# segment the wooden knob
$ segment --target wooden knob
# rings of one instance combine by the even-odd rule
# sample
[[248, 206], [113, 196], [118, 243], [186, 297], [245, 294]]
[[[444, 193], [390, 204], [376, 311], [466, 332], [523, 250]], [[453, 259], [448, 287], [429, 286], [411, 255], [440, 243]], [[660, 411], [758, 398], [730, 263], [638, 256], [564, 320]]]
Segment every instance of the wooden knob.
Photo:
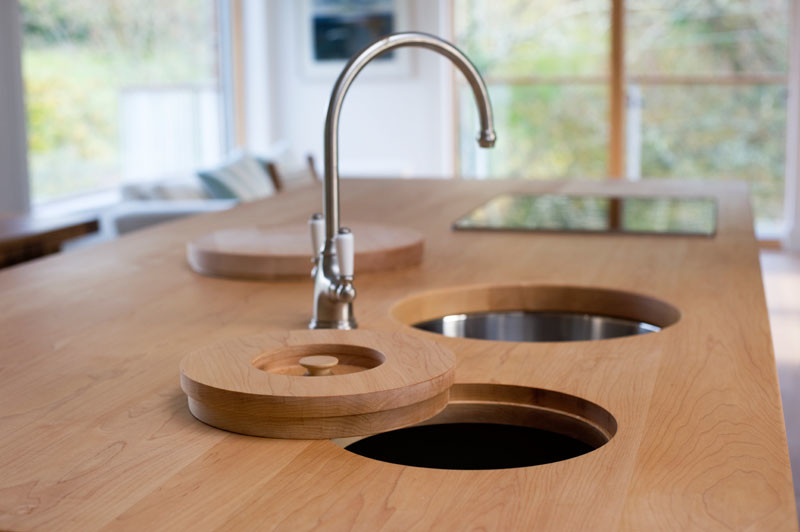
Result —
[[312, 376], [327, 376], [332, 375], [331, 369], [338, 364], [339, 360], [335, 356], [319, 355], [309, 356], [300, 359], [298, 363], [307, 370], [307, 375]]

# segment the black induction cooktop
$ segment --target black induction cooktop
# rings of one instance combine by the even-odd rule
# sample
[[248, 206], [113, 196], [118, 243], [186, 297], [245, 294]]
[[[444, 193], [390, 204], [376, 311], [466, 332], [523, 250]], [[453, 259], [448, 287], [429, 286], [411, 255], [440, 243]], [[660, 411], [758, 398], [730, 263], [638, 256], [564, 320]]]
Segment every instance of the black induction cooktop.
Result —
[[461, 230], [530, 231], [601, 233], [687, 235], [712, 237], [716, 230], [717, 206], [714, 198], [702, 197], [625, 197], [619, 196], [502, 194], [488, 201], [454, 222], [453, 229]]

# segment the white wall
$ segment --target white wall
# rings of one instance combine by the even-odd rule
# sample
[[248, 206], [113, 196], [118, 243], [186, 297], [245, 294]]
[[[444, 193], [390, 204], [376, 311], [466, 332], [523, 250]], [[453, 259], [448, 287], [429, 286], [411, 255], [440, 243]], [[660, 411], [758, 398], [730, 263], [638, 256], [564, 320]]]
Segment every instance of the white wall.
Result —
[[243, 28], [244, 75], [245, 79], [244, 87], [245, 107], [247, 115], [245, 127], [248, 146], [253, 151], [266, 154], [277, 136], [273, 130], [271, 106], [273, 100], [271, 87], [272, 76], [270, 72], [272, 52], [269, 37], [269, 4], [261, 0], [243, 0]]
[[791, 6], [792, 26], [789, 73], [789, 93], [787, 109], [786, 162], [784, 212], [786, 226], [783, 245], [791, 251], [800, 251], [800, 30], [800, 5], [795, 1]]
[[[340, 169], [343, 176], [450, 177], [453, 171], [451, 88], [451, 66], [447, 60], [428, 50], [400, 49], [396, 53], [410, 55], [410, 75], [393, 76], [379, 75], [370, 71], [375, 64], [368, 65], [350, 89], [343, 108], [340, 124]], [[270, 102], [268, 119], [262, 111], [259, 117], [267, 134], [258, 136], [249, 147], [257, 152], [264, 142], [288, 141], [294, 154], [312, 153], [321, 168], [323, 157], [323, 131], [327, 104], [337, 74], [310, 77], [303, 67], [300, 33], [302, 18], [302, 1], [270, 0], [266, 20], [269, 83], [266, 97]], [[448, 2], [429, 0], [399, 0], [408, 4], [408, 26], [400, 29], [412, 29], [450, 38], [446, 33], [449, 27]]]
[[20, 61], [21, 33], [18, 5], [17, 1], [0, 0], [0, 212], [5, 211], [23, 212], [29, 209], [28, 171], [27, 166], [27, 147], [23, 98], [23, 90]]

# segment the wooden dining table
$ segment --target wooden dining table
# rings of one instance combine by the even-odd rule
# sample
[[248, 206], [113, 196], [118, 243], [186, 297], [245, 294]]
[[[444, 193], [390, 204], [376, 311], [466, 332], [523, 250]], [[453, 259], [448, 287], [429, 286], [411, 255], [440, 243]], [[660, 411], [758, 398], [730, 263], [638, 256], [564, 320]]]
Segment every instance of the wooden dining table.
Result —
[[99, 221], [97, 216], [92, 214], [76, 214], [64, 216], [44, 216], [32, 214], [0, 213], [0, 268], [59, 252], [64, 242], [94, 233], [99, 230]]

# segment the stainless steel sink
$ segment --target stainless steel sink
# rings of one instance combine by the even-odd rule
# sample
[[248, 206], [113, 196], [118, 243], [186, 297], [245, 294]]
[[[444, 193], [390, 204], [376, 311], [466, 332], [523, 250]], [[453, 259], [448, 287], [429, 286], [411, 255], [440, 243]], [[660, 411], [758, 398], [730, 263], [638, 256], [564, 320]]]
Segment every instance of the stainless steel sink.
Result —
[[660, 331], [661, 327], [649, 323], [608, 316], [582, 313], [543, 311], [496, 311], [464, 314], [455, 314], [414, 324], [414, 327], [451, 337], [520, 342], [550, 342], [594, 340], [623, 337]]

